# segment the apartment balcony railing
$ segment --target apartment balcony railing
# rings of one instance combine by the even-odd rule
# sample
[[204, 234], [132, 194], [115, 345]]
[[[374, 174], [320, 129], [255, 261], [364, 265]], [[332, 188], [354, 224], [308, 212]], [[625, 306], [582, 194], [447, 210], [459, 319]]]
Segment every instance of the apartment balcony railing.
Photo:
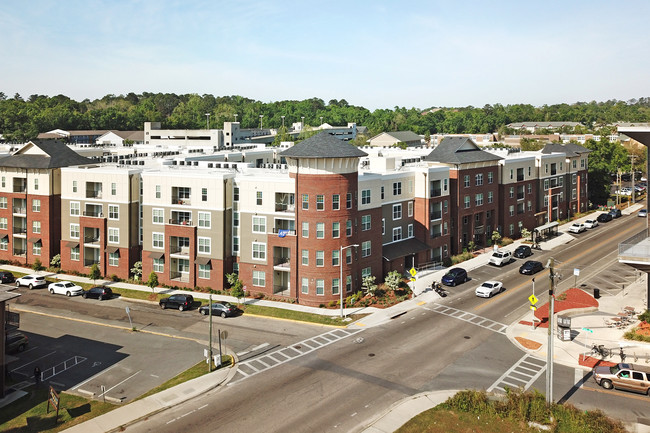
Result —
[[172, 198], [172, 204], [175, 205], [191, 205], [191, 200], [188, 198], [179, 198], [175, 197], [177, 198]]
[[295, 236], [297, 231], [293, 230], [278, 228], [273, 228], [273, 233], [276, 234], [280, 234], [280, 232], [287, 236]]
[[99, 245], [100, 241], [100, 237], [90, 236], [88, 237], [84, 237], [84, 245]]
[[276, 203], [275, 211], [278, 212], [291, 212], [291, 213], [295, 212], [295, 205], [278, 204]]
[[440, 237], [442, 234], [442, 232], [441, 231], [437, 231], [432, 233], [431, 232], [431, 236], [432, 240], [434, 238]]
[[433, 189], [429, 192], [431, 192], [431, 197], [440, 197], [442, 194], [442, 190], [440, 189]]
[[89, 267], [87, 266], [91, 266], [94, 264], [98, 264], [99, 266], [100, 262], [99, 259], [84, 259], [84, 266]]
[[517, 175], [517, 181], [523, 181], [524, 179], [524, 175]]
[[525, 194], [523, 193], [517, 193], [517, 200], [523, 200], [525, 196]]
[[27, 233], [27, 229], [23, 227], [13, 227], [13, 233], [16, 234], [25, 234]]
[[290, 257], [274, 257], [274, 267], [285, 268], [290, 268]]
[[280, 285], [273, 285], [273, 294], [276, 296], [290, 296], [290, 291], [288, 286]]
[[100, 190], [87, 190], [86, 193], [86, 198], [90, 198], [101, 199], [102, 197], [102, 191]]
[[442, 211], [433, 211], [431, 214], [431, 220], [438, 220], [442, 218]]
[[169, 219], [169, 224], [174, 225], [193, 226], [194, 226], [194, 223], [190, 220], [189, 220]]
[[26, 255], [26, 250], [20, 249], [18, 250], [13, 250], [13, 254], [14, 256], [18, 256], [25, 257]]
[[170, 254], [182, 255], [189, 256], [189, 247], [177, 247], [173, 246], [171, 247], [170, 248]]
[[619, 246], [618, 257], [620, 261], [627, 262], [635, 262], [650, 265], [650, 233], [648, 229], [645, 229], [640, 232], [620, 243]]
[[26, 215], [26, 207], [15, 207], [14, 205], [13, 210], [13, 214], [24, 215]]
[[95, 217], [102, 218], [104, 217], [103, 212], [89, 211], [84, 211], [83, 214], [83, 216], [90, 217]]

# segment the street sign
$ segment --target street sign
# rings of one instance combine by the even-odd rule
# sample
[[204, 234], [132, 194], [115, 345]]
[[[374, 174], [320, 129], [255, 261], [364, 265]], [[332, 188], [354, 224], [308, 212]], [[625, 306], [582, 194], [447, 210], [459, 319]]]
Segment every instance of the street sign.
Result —
[[533, 305], [530, 305], [530, 309], [534, 311], [536, 311], [537, 307]]
[[416, 281], [416, 278], [411, 278], [411, 281], [414, 282]]
[[578, 268], [574, 268], [573, 274], [575, 275], [573, 276], [579, 276], [580, 274], [580, 269]]
[[131, 313], [130, 312], [130, 310], [129, 306], [125, 306], [127, 307], [125, 309], [127, 314]]
[[581, 329], [590, 333], [593, 333], [593, 330], [585, 327], [584, 327]]
[[538, 302], [538, 298], [533, 294], [534, 295], [531, 295], [528, 299], [533, 305], [537, 303]]
[[417, 272], [415, 268], [413, 266], [409, 271], [410, 274], [414, 277], [416, 276]]

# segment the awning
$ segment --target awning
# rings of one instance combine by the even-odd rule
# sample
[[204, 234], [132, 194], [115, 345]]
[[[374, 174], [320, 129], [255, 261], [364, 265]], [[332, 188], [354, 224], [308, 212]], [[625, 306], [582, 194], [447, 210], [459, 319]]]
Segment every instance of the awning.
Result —
[[209, 264], [211, 259], [210, 258], [202, 257], [197, 257], [195, 261], [196, 264], [199, 265], [205, 265]]
[[29, 242], [32, 243], [38, 243], [42, 240], [39, 238], [29, 238]]
[[556, 221], [554, 221], [537, 227], [533, 230], [538, 230], [536, 231], [541, 232], [545, 230], [551, 229], [551, 228], [559, 226], [559, 223]]
[[66, 243], [66, 247], [71, 249], [80, 247], [79, 246], [79, 242], [77, 241], [67, 241]]
[[109, 253], [114, 253], [118, 252], [119, 254], [119, 249], [118, 247], [110, 246], [108, 247], [106, 247], [106, 252]]
[[416, 238], [409, 239], [383, 246], [383, 258], [390, 261], [423, 251], [429, 250], [431, 248]]
[[0, 239], [4, 239], [9, 237], [8, 234], [3, 234], [5, 235], [0, 236]]
[[159, 259], [163, 258], [164, 254], [163, 252], [150, 252], [149, 255], [150, 258], [155, 259]]

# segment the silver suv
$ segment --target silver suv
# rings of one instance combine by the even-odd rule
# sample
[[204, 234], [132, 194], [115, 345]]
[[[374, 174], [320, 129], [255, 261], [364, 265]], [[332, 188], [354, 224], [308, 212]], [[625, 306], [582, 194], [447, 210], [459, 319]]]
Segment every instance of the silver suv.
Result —
[[512, 259], [512, 254], [510, 251], [502, 250], [496, 250], [490, 258], [489, 263], [498, 266], [502, 266], [508, 264]]
[[624, 363], [620, 363], [612, 367], [602, 366], [598, 366], [593, 369], [593, 376], [597, 384], [606, 389], [610, 389], [614, 388], [648, 394], [650, 387], [650, 367]]

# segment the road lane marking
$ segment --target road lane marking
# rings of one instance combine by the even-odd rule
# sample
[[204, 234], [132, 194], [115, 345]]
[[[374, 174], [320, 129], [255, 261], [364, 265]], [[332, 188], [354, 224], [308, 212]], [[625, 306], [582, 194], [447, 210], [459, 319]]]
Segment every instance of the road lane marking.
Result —
[[[504, 334], [507, 328], [507, 325], [482, 316], [481, 316], [441, 304], [433, 304], [430, 308], [425, 306], [425, 309], [457, 319], [489, 330], [493, 332]], [[481, 321], [478, 324], [477, 321]]]
[[71, 387], [72, 390], [76, 389], [80, 387], [102, 374], [118, 366], [118, 364], [114, 364], [106, 369], [97, 373], [84, 381], [78, 384]]
[[[505, 386], [509, 385], [514, 388], [522, 387], [525, 392], [546, 370], [546, 366], [545, 361], [539, 359], [528, 354], [526, 354], [521, 358], [489, 387], [487, 391], [499, 390], [505, 393]], [[519, 378], [516, 375], [523, 377], [524, 379]], [[514, 383], [511, 381], [519, 382], [521, 383]]]
[[107, 393], [121, 384], [125, 382], [135, 376], [141, 372], [141, 370], [137, 371], [137, 372], [118, 383], [112, 387], [108, 389], [103, 393], [99, 395], [98, 394], [98, 398], [101, 397]]

